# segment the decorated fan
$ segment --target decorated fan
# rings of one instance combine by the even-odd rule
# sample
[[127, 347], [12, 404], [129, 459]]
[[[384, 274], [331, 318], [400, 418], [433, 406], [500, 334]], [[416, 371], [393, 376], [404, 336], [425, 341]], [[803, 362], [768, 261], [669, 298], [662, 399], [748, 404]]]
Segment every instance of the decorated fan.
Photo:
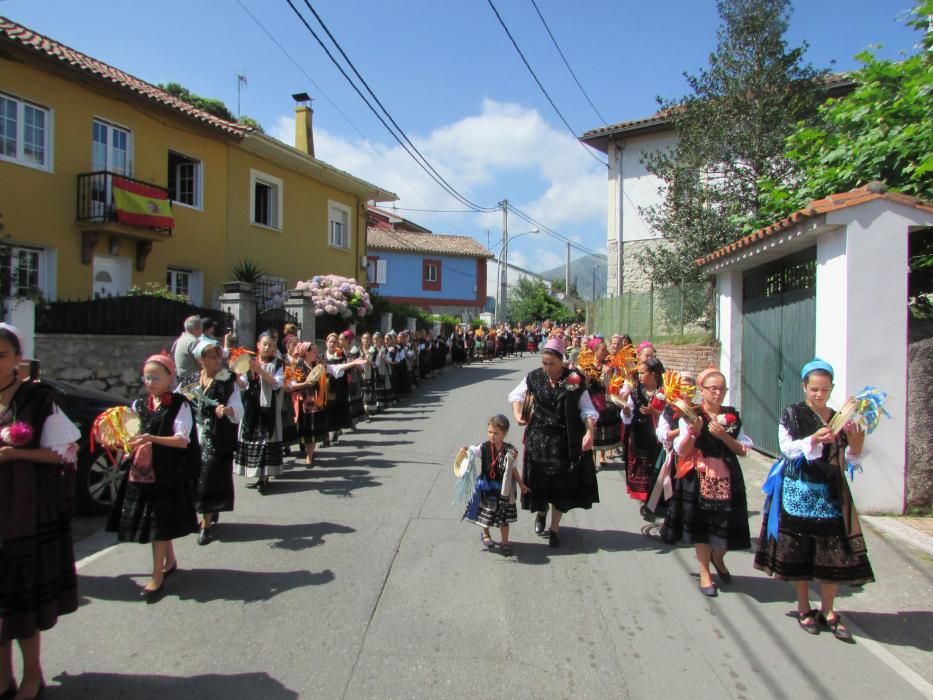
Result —
[[296, 383], [304, 383], [307, 378], [307, 373], [304, 367], [292, 365], [289, 365], [284, 368], [283, 372], [285, 381]]
[[470, 501], [473, 495], [476, 481], [476, 460], [473, 451], [467, 448], [461, 448], [455, 457], [453, 466], [454, 474], [457, 479], [454, 497], [451, 505], [467, 505]]
[[218, 406], [219, 402], [207, 396], [204, 388], [198, 380], [189, 384], [179, 387], [178, 392], [182, 394], [193, 404], [198, 407], [205, 406]]
[[238, 347], [229, 350], [228, 367], [238, 375], [246, 374], [250, 368], [250, 363], [255, 354], [246, 348]]
[[637, 365], [637, 355], [634, 347], [630, 345], [625, 345], [617, 352], [607, 358], [606, 364], [611, 367], [628, 379], [633, 379], [634, 377]]
[[872, 433], [878, 426], [882, 415], [890, 418], [890, 414], [883, 408], [887, 398], [887, 393], [870, 386], [865, 386], [858, 394], [849, 398], [840, 410], [833, 417], [828, 426], [835, 435], [845, 428], [850, 422], [860, 426], [868, 433]]
[[527, 424], [531, 419], [534, 409], [534, 396], [529, 392], [527, 392], [523, 400], [520, 412], [520, 416], [523, 422]]
[[140, 431], [141, 427], [139, 417], [129, 406], [116, 406], [108, 409], [99, 415], [93, 422], [91, 432], [91, 450], [93, 451], [95, 443], [102, 444], [111, 460], [116, 461], [110, 450], [130, 451], [129, 443]]
[[579, 355], [575, 363], [576, 368], [585, 376], [589, 379], [595, 381], [601, 381], [601, 371], [596, 365], [595, 353], [591, 350], [587, 348], [580, 351]]
[[678, 372], [671, 370], [666, 370], [662, 377], [662, 386], [659, 398], [661, 398], [682, 414], [691, 422], [696, 419], [696, 414], [692, 407], [692, 400], [695, 394], [696, 387], [685, 382]]

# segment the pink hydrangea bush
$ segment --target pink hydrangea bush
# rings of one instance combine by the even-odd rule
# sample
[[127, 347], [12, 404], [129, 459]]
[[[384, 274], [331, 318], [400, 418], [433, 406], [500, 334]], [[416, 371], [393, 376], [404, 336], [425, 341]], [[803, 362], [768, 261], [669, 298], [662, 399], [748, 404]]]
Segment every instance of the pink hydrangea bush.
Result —
[[364, 317], [372, 311], [372, 305], [368, 292], [352, 278], [343, 277], [338, 275], [318, 275], [307, 281], [299, 281], [296, 285], [296, 289], [309, 291], [313, 300], [316, 316], [330, 315], [344, 318], [359, 317]]

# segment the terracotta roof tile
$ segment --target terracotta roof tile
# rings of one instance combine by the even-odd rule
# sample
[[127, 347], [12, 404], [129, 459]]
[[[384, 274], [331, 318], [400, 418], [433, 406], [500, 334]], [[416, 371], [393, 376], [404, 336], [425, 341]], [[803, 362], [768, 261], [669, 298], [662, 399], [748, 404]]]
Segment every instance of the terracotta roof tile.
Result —
[[73, 69], [86, 73], [140, 95], [232, 135], [241, 136], [250, 129], [239, 124], [219, 118], [184, 101], [153, 85], [16, 23], [4, 17], [0, 17], [0, 42], [7, 41], [57, 60]]
[[476, 240], [468, 236], [448, 235], [407, 231], [394, 231], [370, 226], [367, 230], [367, 248], [371, 249], [410, 252], [440, 254], [454, 256], [492, 258], [492, 254]]
[[882, 183], [873, 182], [850, 191], [834, 194], [823, 199], [811, 201], [807, 206], [778, 221], [773, 223], [721, 248], [694, 262], [701, 267], [732, 254], [786, 230], [807, 219], [861, 204], [877, 199], [882, 199], [906, 206], [913, 207], [933, 213], [933, 204], [896, 192], [886, 192]]

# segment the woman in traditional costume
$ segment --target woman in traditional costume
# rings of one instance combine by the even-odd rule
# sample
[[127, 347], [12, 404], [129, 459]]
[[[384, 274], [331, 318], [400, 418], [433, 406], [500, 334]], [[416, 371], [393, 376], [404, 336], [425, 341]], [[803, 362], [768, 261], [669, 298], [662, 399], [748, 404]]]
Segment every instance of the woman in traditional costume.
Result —
[[407, 345], [408, 336], [407, 332], [403, 331], [397, 337], [396, 353], [395, 357], [396, 363], [393, 368], [395, 373], [393, 376], [397, 394], [402, 395], [410, 394], [412, 390], [411, 383], [409, 365], [409, 351]]
[[366, 362], [362, 369], [362, 389], [364, 410], [369, 418], [379, 411], [376, 386], [378, 350], [372, 342], [372, 336], [368, 333], [364, 333], [361, 337], [361, 355]]
[[[354, 424], [350, 414], [349, 391], [348, 378], [342, 375], [338, 377], [328, 374], [328, 395], [327, 404], [329, 439], [323, 443], [325, 447], [332, 443], [336, 444], [343, 430], [352, 429]], [[340, 365], [346, 363], [347, 359], [346, 355], [339, 345], [339, 339], [337, 333], [330, 333], [326, 339], [326, 350], [324, 356], [324, 362], [328, 365]]]
[[[74, 499], [74, 466], [80, 432], [56, 405], [48, 386], [27, 379], [20, 374], [23, 342], [17, 328], [0, 323], [0, 698], [35, 698], [45, 687], [41, 662], [41, 633], [55, 627], [59, 617], [75, 611], [78, 606], [77, 585], [71, 528]], [[13, 640], [17, 641], [23, 660], [21, 683], [18, 688], [13, 673]]]
[[737, 456], [745, 456], [754, 444], [741, 430], [741, 420], [736, 409], [722, 404], [727, 390], [725, 376], [717, 369], [711, 368], [701, 372], [697, 379], [702, 395], [702, 402], [695, 421], [689, 422], [682, 416], [678, 422], [679, 434], [673, 443], [679, 460], [673, 494], [661, 531], [661, 538], [668, 543], [693, 544], [699, 564], [699, 588], [704, 595], [716, 597], [718, 588], [712, 580], [709, 568], [710, 562], [716, 567], [721, 583], [729, 584], [732, 576], [725, 565], [724, 556], [727, 551], [751, 548], [745, 485]]
[[[283, 452], [286, 457], [289, 453], [292, 445], [297, 445], [299, 441], [298, 431], [291, 408], [291, 402], [286, 398], [282, 403], [282, 432]], [[298, 335], [286, 334], [282, 344], [285, 349], [282, 358], [285, 368], [292, 367], [297, 363], [298, 359], [295, 354], [295, 350], [299, 342]]]
[[621, 445], [622, 435], [621, 409], [609, 399], [607, 389], [614, 370], [605, 363], [608, 353], [606, 345], [602, 340], [594, 339], [589, 342], [588, 352], [580, 354], [577, 359], [577, 367], [587, 378], [587, 390], [594, 407], [599, 414], [594, 435], [593, 447], [599, 462], [605, 461], [609, 452]]
[[262, 333], [257, 342], [258, 358], [252, 358], [249, 370], [238, 379], [244, 410], [243, 418], [240, 423], [237, 452], [234, 461], [236, 474], [257, 478], [254, 482], [247, 484], [247, 488], [254, 488], [264, 495], [268, 492], [270, 478], [282, 474], [284, 452], [282, 407], [284, 403], [284, 363], [276, 354], [276, 348], [271, 333]]
[[656, 358], [650, 358], [637, 365], [637, 378], [634, 387], [628, 395], [623, 413], [623, 420], [629, 427], [626, 454], [626, 481], [627, 491], [630, 497], [642, 502], [641, 515], [645, 517], [646, 511], [644, 505], [649, 496], [653, 472], [662, 448], [656, 434], [657, 422], [664, 408], [664, 401], [656, 398], [656, 394], [660, 388], [663, 380], [664, 367]]
[[[522, 509], [535, 511], [535, 533], [544, 535], [548, 505], [552, 511], [548, 535], [550, 547], [560, 547], [559, 526], [563, 513], [576, 508], [590, 509], [599, 499], [592, 449], [595, 427], [598, 415], [585, 389], [582, 375], [564, 366], [564, 344], [559, 338], [551, 338], [544, 347], [541, 358], [542, 367], [531, 372], [508, 396], [518, 425], [527, 425], [524, 438], [523, 480], [531, 492], [521, 496]], [[530, 417], [523, 410], [528, 395], [533, 403]]]
[[115, 498], [106, 530], [116, 533], [120, 542], [152, 543], [153, 567], [151, 578], [141, 591], [141, 597], [148, 602], [155, 602], [162, 597], [165, 577], [177, 570], [177, 561], [172, 541], [198, 531], [198, 521], [194, 502], [195, 488], [200, 472], [200, 449], [190, 404], [183, 394], [170, 391], [175, 382], [176, 368], [173, 359], [165, 353], [148, 357], [143, 367], [143, 378], [147, 395], [133, 402], [132, 409], [139, 417], [141, 432], [127, 442], [129, 449], [126, 476]]
[[[353, 426], [366, 415], [364, 404], [362, 383], [363, 377], [360, 365], [356, 364], [345, 374], [348, 388], [348, 410]], [[340, 336], [340, 346], [348, 362], [360, 359], [362, 355], [360, 348], [356, 345], [354, 332], [348, 329], [342, 332]]]
[[238, 425], [243, 416], [243, 407], [235, 375], [223, 365], [223, 350], [217, 345], [202, 341], [195, 346], [193, 353], [202, 367], [195, 384], [186, 386], [181, 390], [191, 402], [201, 454], [201, 465], [195, 501], [196, 510], [201, 516], [198, 545], [207, 545], [213, 540], [213, 528], [221, 512], [228, 512], [234, 510], [233, 459], [236, 451]]
[[[314, 450], [317, 443], [326, 441], [328, 436], [328, 414], [326, 408], [328, 391], [325, 364], [319, 360], [317, 346], [312, 342], [299, 342], [295, 353], [298, 361], [286, 375], [285, 385], [291, 396], [290, 404], [301, 442], [305, 446], [306, 466], [313, 467]], [[313, 371], [320, 366], [321, 370]]]
[[[662, 448], [655, 465], [649, 488], [649, 498], [642, 512], [643, 517], [650, 522], [654, 522], [657, 516], [663, 516], [667, 508], [667, 502], [673, 494], [673, 476], [676, 470], [677, 458], [673, 448], [673, 442], [678, 437], [680, 412], [668, 403], [658, 419], [656, 430], [656, 437]], [[680, 373], [681, 384], [695, 387], [696, 381], [692, 373], [685, 371]]]
[[[844, 474], [848, 466], [859, 464], [866, 433], [856, 424], [851, 422], [836, 434], [830, 427], [836, 412], [826, 404], [833, 389], [833, 368], [823, 360], [815, 359], [804, 366], [801, 372], [804, 401], [784, 408], [778, 430], [782, 459], [773, 467], [766, 486], [769, 497], [764, 509], [764, 516], [754, 566], [770, 575], [793, 582], [797, 594], [798, 624], [808, 633], [817, 635], [821, 627], [828, 629], [840, 640], [851, 641], [852, 636], [833, 607], [839, 584], [861, 585], [875, 581], [858, 517]], [[820, 582], [820, 610], [810, 608], [809, 587], [811, 581]]]
[[461, 325], [457, 324], [454, 329], [450, 337], [451, 360], [454, 365], [462, 367], [466, 360], [466, 338]]
[[376, 371], [376, 395], [379, 410], [383, 410], [390, 406], [394, 401], [394, 394], [391, 381], [391, 366], [388, 361], [388, 348], [383, 337], [378, 331], [373, 334], [373, 342], [377, 352], [375, 365]]

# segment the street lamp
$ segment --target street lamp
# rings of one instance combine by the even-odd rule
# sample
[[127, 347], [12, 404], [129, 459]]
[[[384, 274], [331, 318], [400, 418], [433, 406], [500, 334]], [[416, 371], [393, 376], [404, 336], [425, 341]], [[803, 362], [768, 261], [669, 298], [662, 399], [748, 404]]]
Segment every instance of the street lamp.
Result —
[[533, 228], [533, 229], [510, 236], [504, 236], [503, 245], [500, 251], [498, 264], [500, 275], [500, 286], [499, 299], [496, 316], [498, 322], [504, 321], [507, 314], [507, 280], [508, 258], [508, 243], [524, 235], [540, 233], [540, 228]]

